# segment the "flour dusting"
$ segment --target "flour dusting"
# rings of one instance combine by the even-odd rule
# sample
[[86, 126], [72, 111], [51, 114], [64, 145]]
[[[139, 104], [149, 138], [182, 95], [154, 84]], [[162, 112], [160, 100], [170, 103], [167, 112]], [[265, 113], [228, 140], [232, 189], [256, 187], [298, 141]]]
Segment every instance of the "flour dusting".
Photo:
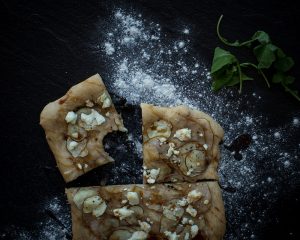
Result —
[[[299, 139], [293, 139], [293, 133], [300, 130], [300, 112], [291, 117], [285, 125], [272, 128], [268, 127], [268, 118], [261, 112], [257, 112], [256, 108], [264, 98], [255, 93], [239, 95], [235, 89], [227, 89], [214, 94], [211, 90], [211, 77], [208, 69], [209, 63], [201, 57], [201, 52], [195, 52], [193, 45], [202, 39], [191, 39], [191, 28], [178, 26], [178, 35], [176, 39], [169, 37], [160, 23], [147, 19], [143, 19], [141, 14], [136, 12], [127, 12], [119, 9], [113, 12], [110, 19], [106, 23], [106, 32], [99, 28], [99, 34], [102, 39], [98, 48], [101, 52], [99, 56], [104, 57], [110, 80], [106, 82], [109, 91], [126, 99], [127, 103], [134, 105], [138, 105], [143, 102], [166, 106], [172, 106], [183, 104], [206, 112], [214, 117], [225, 130], [224, 144], [221, 146], [222, 156], [219, 172], [228, 223], [225, 239], [231, 240], [250, 239], [260, 239], [258, 232], [269, 224], [268, 212], [278, 200], [279, 194], [286, 190], [285, 186], [289, 185], [291, 189], [295, 180], [300, 178], [300, 170], [297, 166], [300, 147]], [[71, 226], [70, 211], [62, 198], [49, 199], [42, 207], [47, 219], [35, 226], [40, 231], [35, 235], [28, 230], [10, 226], [18, 234], [17, 239], [70, 239]], [[142, 150], [141, 137], [128, 133], [128, 141], [133, 143], [136, 156], [142, 159]], [[240, 136], [247, 137], [250, 145], [244, 148], [229, 150], [233, 142]], [[114, 172], [130, 172], [132, 168], [129, 162], [124, 161]], [[286, 142], [295, 141], [295, 148], [288, 148]], [[119, 145], [120, 151], [126, 150], [126, 145]], [[139, 119], [134, 114], [131, 119]], [[111, 147], [106, 145], [106, 150]], [[141, 169], [135, 169], [140, 173]]]
[[[199, 109], [212, 115], [223, 127], [225, 131], [225, 138], [222, 147], [222, 158], [219, 172], [229, 227], [225, 239], [259, 239], [257, 232], [269, 223], [267, 216], [269, 210], [277, 200], [280, 192], [285, 187], [280, 184], [283, 180], [292, 182], [300, 175], [300, 171], [293, 168], [295, 161], [299, 161], [299, 147], [295, 149], [286, 149], [285, 144], [292, 136], [293, 131], [299, 131], [299, 113], [290, 120], [290, 124], [276, 128], [265, 128], [268, 118], [262, 113], [257, 113], [255, 107], [264, 99], [256, 93], [239, 96], [236, 90], [227, 89], [216, 94], [211, 91], [211, 79], [208, 67], [208, 63], [201, 59], [201, 53], [195, 54], [193, 50], [194, 41], [202, 41], [189, 38], [190, 32], [188, 27], [178, 31], [178, 39], [169, 38], [160, 24], [146, 19], [142, 19], [140, 14], [118, 10], [114, 14], [110, 22], [109, 32], [113, 38], [108, 34], [105, 40], [117, 48], [114, 55], [106, 54], [106, 63], [111, 70], [110, 77], [112, 83], [109, 87], [110, 91], [125, 98], [128, 103], [137, 105], [143, 102], [166, 106], [172, 106], [182, 104]], [[235, 151], [230, 151], [225, 147], [230, 145], [234, 139], [246, 133], [251, 135], [249, 147]], [[139, 139], [135, 139], [130, 135], [129, 140], [133, 141], [136, 146], [135, 151], [141, 156], [141, 144]], [[239, 161], [234, 159], [237, 154], [242, 155]], [[287, 180], [287, 174], [291, 177]]]

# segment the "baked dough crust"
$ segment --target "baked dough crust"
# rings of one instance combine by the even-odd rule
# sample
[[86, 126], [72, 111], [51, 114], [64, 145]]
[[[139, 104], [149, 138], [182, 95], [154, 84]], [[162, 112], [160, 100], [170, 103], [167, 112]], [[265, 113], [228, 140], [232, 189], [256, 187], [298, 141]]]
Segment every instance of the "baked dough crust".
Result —
[[[110, 132], [119, 130], [126, 131], [121, 117], [117, 112], [112, 102], [109, 107], [103, 108], [99, 102], [99, 98], [103, 93], [107, 94], [108, 99], [110, 99], [105, 86], [99, 74], [97, 74], [70, 88], [70, 90], [62, 97], [46, 105], [40, 115], [40, 123], [45, 131], [47, 141], [53, 153], [57, 163], [57, 165], [63, 177], [66, 182], [72, 181], [81, 175], [97, 167], [114, 161], [105, 151], [102, 142], [105, 135]], [[94, 109], [106, 118], [104, 123], [87, 132], [87, 141], [86, 148], [88, 151], [88, 155], [83, 157], [74, 157], [68, 150], [66, 146], [68, 127], [65, 117], [71, 111], [76, 111], [81, 108], [87, 108]], [[92, 107], [87, 107], [87, 102], [90, 103]]]
[[[92, 239], [90, 240], [103, 239], [116, 240], [127, 239], [136, 231], [141, 231], [138, 221], [150, 223], [151, 229], [148, 233], [147, 239], [167, 239], [164, 231], [176, 232], [179, 240], [183, 240], [186, 233], [188, 232], [191, 240], [191, 226], [196, 224], [199, 229], [198, 233], [193, 239], [219, 240], [223, 238], [226, 223], [222, 198], [220, 188], [217, 182], [198, 182], [200, 183], [157, 184], [153, 186], [149, 185], [122, 185], [98, 187], [76, 188], [65, 189], [68, 199], [71, 206], [72, 220], [73, 240]], [[103, 215], [97, 218], [90, 213], [86, 213], [74, 203], [74, 196], [80, 191], [88, 189], [93, 190], [106, 202], [107, 206], [106, 210]], [[167, 206], [173, 206], [178, 199], [187, 198], [188, 193], [195, 189], [202, 193], [202, 197], [190, 205], [197, 211], [197, 215], [193, 217], [186, 211], [187, 205], [181, 208], [185, 211], [180, 217], [175, 220], [170, 220], [163, 212], [163, 208]], [[122, 220], [115, 216], [113, 212], [114, 209], [126, 206], [131, 210], [131, 206], [128, 203], [122, 204], [122, 200], [126, 200], [126, 192], [133, 191], [138, 193], [140, 197], [139, 204], [134, 206], [138, 210], [131, 216]], [[127, 238], [123, 233], [124, 238], [114, 236], [113, 233], [119, 230], [125, 230], [128, 234]], [[183, 217], [193, 221], [192, 223], [182, 223]]]

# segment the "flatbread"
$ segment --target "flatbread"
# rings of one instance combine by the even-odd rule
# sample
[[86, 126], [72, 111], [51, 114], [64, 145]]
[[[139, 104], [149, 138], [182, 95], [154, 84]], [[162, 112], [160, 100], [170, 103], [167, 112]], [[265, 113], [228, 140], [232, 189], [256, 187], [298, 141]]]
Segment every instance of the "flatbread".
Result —
[[71, 188], [65, 190], [71, 207], [72, 219], [73, 240], [81, 240], [85, 239], [94, 240], [98, 239], [121, 240], [165, 239], [174, 240], [202, 239], [219, 240], [223, 237], [225, 230], [225, 219], [223, 203], [219, 186], [217, 182], [201, 182], [197, 183], [157, 184], [152, 185], [122, 185], [99, 187]]
[[102, 143], [104, 136], [113, 131], [126, 131], [121, 117], [117, 112], [114, 106], [103, 82], [99, 74], [97, 74], [74, 86], [62, 97], [57, 100], [46, 105], [40, 116], [40, 123], [45, 130], [46, 138], [56, 160], [59, 169], [66, 182], [72, 181], [81, 175], [99, 166], [114, 161], [105, 151]]
[[143, 147], [144, 169], [144, 183], [152, 184], [156, 182], [160, 183], [167, 182], [195, 182], [199, 180], [218, 180], [217, 169], [220, 156], [219, 147], [219, 143], [223, 138], [224, 132], [221, 126], [213, 119], [208, 115], [200, 111], [189, 108], [185, 106], [169, 107], [160, 107], [147, 104], [141, 104], [143, 123]]

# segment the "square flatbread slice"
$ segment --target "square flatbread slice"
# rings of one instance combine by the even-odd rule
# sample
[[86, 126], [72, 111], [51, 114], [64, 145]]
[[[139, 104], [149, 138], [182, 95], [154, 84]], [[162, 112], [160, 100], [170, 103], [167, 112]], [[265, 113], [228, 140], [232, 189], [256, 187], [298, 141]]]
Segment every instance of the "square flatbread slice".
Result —
[[46, 105], [42, 111], [40, 117], [40, 123], [45, 130], [46, 138], [56, 160], [58, 167], [66, 182], [73, 180], [96, 167], [114, 161], [105, 151], [102, 142], [105, 135], [110, 132], [119, 130], [126, 131], [121, 117], [117, 112], [102, 80], [99, 74], [97, 74], [72, 87], [64, 96], [57, 100]]
[[220, 156], [219, 148], [219, 144], [223, 137], [224, 133], [220, 125], [208, 115], [200, 111], [189, 108], [185, 106], [169, 107], [160, 107], [147, 104], [141, 104], [143, 123], [143, 145], [144, 167], [144, 183], [152, 184], [156, 182], [160, 183], [165, 182], [195, 182], [199, 180], [218, 180], [217, 169]]
[[219, 240], [223, 237], [225, 230], [225, 219], [223, 203], [219, 186], [217, 182], [200, 182], [191, 184], [187, 183], [146, 185], [122, 185], [99, 187], [91, 187], [66, 189], [68, 200], [71, 206], [72, 222], [73, 240], [80, 240], [85, 239], [94, 240], [98, 239], [119, 240], [131, 240], [156, 239], [183, 240], [194, 239]]

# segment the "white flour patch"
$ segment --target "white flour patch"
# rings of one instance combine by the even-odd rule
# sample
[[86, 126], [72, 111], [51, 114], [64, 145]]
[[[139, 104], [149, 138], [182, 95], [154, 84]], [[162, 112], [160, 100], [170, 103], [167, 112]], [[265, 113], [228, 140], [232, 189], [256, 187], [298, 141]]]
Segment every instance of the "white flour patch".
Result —
[[[202, 39], [190, 39], [190, 31], [188, 27], [180, 31], [177, 39], [171, 38], [163, 31], [163, 27], [158, 23], [141, 18], [141, 14], [135, 13], [129, 13], [118, 9], [107, 23], [108, 29], [107, 37], [104, 42], [108, 42], [117, 49], [113, 55], [106, 54], [107, 69], [111, 69], [110, 76], [111, 81], [108, 85], [109, 90], [126, 99], [128, 103], [137, 105], [143, 102], [166, 106], [172, 106], [182, 104], [199, 109], [212, 115], [223, 127], [225, 131], [225, 137], [222, 152], [222, 158], [219, 171], [229, 226], [225, 239], [257, 239], [257, 234], [269, 221], [267, 215], [269, 210], [277, 200], [280, 192], [285, 187], [280, 184], [284, 181], [292, 181], [300, 176], [299, 170], [295, 170], [294, 164], [298, 159], [300, 145], [298, 139], [296, 144], [299, 148], [291, 149], [287, 148], [285, 143], [290, 141], [293, 133], [299, 126], [299, 113], [290, 120], [290, 124], [279, 128], [270, 129], [267, 124], [268, 120], [263, 113], [256, 112], [256, 107], [264, 99], [256, 93], [239, 95], [236, 89], [231, 90], [227, 89], [216, 94], [211, 91], [211, 79], [208, 68], [208, 63], [203, 61], [198, 52], [193, 51], [193, 42]], [[225, 149], [224, 145], [229, 145], [238, 136], [246, 133], [250, 135], [251, 142], [249, 147], [241, 150], [242, 160], [238, 161], [234, 160], [235, 153]], [[130, 136], [132, 141], [136, 143], [137, 151], [141, 153], [140, 140]]]

